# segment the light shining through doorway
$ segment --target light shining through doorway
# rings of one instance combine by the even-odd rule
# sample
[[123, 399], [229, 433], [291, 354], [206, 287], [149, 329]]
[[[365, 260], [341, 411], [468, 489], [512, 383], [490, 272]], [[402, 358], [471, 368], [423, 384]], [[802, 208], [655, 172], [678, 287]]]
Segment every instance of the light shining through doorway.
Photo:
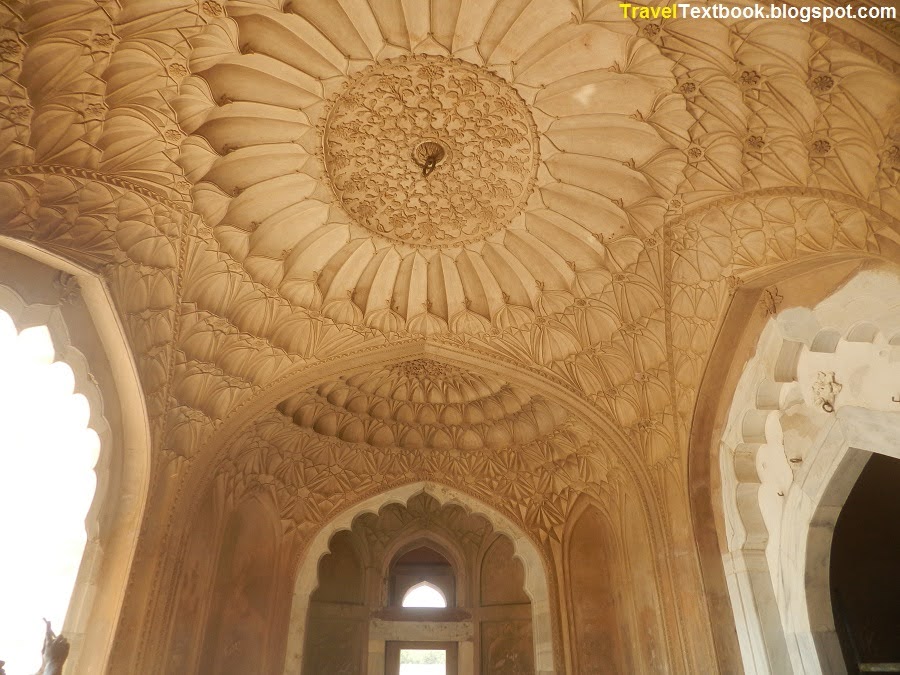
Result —
[[40, 668], [44, 631], [43, 616], [50, 620], [58, 634], [62, 629], [86, 543], [85, 519], [94, 496], [97, 481], [93, 469], [99, 456], [100, 440], [96, 432], [88, 427], [91, 409], [85, 396], [74, 393], [76, 379], [70, 366], [57, 360], [50, 334], [45, 326], [30, 327], [18, 332], [9, 314], [0, 310], [0, 513], [0, 540], [4, 547], [0, 559], [0, 658], [5, 659], [7, 675], [30, 675]]
[[401, 649], [399, 675], [446, 675], [446, 669], [447, 655], [446, 650], [440, 649], [431, 650], [425, 649]]

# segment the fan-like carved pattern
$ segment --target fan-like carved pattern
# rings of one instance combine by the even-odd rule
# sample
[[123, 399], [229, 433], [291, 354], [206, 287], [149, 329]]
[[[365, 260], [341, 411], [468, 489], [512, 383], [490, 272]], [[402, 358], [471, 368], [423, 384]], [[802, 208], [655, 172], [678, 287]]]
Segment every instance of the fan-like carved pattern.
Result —
[[[652, 476], [646, 507], [667, 519], [664, 545], [693, 551], [686, 505], [686, 447], [697, 386], [733, 287], [761, 271], [834, 252], [899, 258], [898, 66], [884, 35], [863, 40], [866, 28], [750, 21], [627, 21], [616, 2], [551, 0], [275, 2], [271, 0], [154, 0], [0, 3], [0, 217], [2, 232], [90, 266], [108, 282], [134, 352], [148, 402], [157, 456], [155, 475], [172, 482], [151, 495], [151, 506], [169, 514], [173, 498], [181, 509], [215, 474], [221, 427], [242, 416], [274, 382], [323, 362], [419, 341], [468, 352], [551, 381], [618, 425]], [[534, 121], [537, 163], [533, 187], [508, 224], [431, 247], [381, 236], [350, 218], [326, 175], [322, 133], [329, 104], [363, 73], [404, 59], [462, 66], [514, 90]], [[397, 435], [383, 448], [359, 428], [361, 416], [328, 400], [349, 385], [334, 381], [334, 392], [304, 391], [327, 416], [346, 416], [349, 443], [273, 411], [237, 441], [245, 454], [221, 467], [234, 489], [274, 489], [303, 533], [361, 493], [425, 475], [446, 477], [488, 501], [502, 498], [524, 505], [516, 518], [545, 542], [560, 516], [536, 516], [538, 499], [563, 513], [574, 491], [603, 492], [581, 472], [538, 470], [538, 459], [515, 471], [496, 467], [529, 456], [490, 448], [436, 450], [425, 439], [414, 463]], [[141, 566], [156, 591], [166, 575], [152, 569], [168, 535], [163, 529], [141, 544]], [[544, 404], [530, 391], [515, 391], [521, 410], [489, 423], [493, 430]], [[609, 459], [606, 439], [591, 438], [572, 465]], [[119, 671], [137, 672], [143, 646], [123, 643]], [[449, 411], [463, 404], [442, 390], [440, 402], [414, 403], [422, 409]], [[149, 605], [150, 591], [129, 601], [135, 616]], [[672, 563], [684, 580], [696, 572], [682, 556]], [[447, 140], [447, 155], [430, 179], [458, 157]], [[307, 443], [328, 448], [329, 457], [305, 454]], [[371, 418], [396, 433], [404, 420]], [[542, 435], [520, 447], [548, 451]], [[378, 398], [357, 381], [359, 401]], [[697, 650], [680, 645], [672, 651], [693, 659]], [[414, 401], [378, 402], [406, 410]], [[685, 671], [704, 671], [700, 656]], [[312, 492], [322, 501], [307, 515]], [[482, 472], [471, 487], [464, 472]], [[297, 467], [304, 480], [285, 478]]]
[[460, 505], [441, 505], [437, 500], [426, 493], [413, 496], [406, 504], [390, 504], [381, 508], [377, 514], [371, 513], [362, 514], [354, 521], [352, 531], [367, 542], [371, 556], [375, 559], [385, 555], [388, 545], [400, 535], [415, 530], [436, 530], [447, 535], [450, 540], [458, 543], [469, 556], [476, 556], [483, 542], [492, 532], [492, 526], [483, 516], [470, 514]]
[[568, 419], [540, 438], [492, 449], [487, 444], [463, 450], [458, 444], [446, 447], [403, 448], [398, 445], [379, 446], [366, 442], [354, 443], [301, 426], [278, 410], [261, 418], [231, 451], [229, 456], [221, 465], [218, 472], [236, 498], [257, 490], [272, 492], [285, 523], [305, 538], [341, 510], [362, 497], [373, 495], [395, 486], [419, 480], [433, 480], [459, 487], [502, 510], [542, 541], [559, 540], [565, 522], [579, 494], [587, 494], [607, 503], [629, 480], [617, 458], [606, 451], [585, 426], [573, 419]]
[[[574, 23], [562, 4], [533, 2], [519, 18], [525, 34], [509, 31], [516, 17], [488, 16], [473, 7], [459, 8], [458, 16], [434, 16], [447, 40], [392, 36], [390, 26], [413, 28], [378, 6], [367, 6], [359, 16], [317, 3], [296, 3], [283, 13], [251, 2], [229, 6], [234, 23], [214, 23], [197, 39], [190, 70], [176, 106], [182, 126], [193, 135], [182, 145], [180, 162], [195, 185], [194, 200], [221, 247], [257, 281], [292, 302], [345, 323], [428, 334], [482, 332], [530, 324], [535, 318], [559, 312], [577, 297], [598, 297], [610, 289], [610, 275], [632, 270], [644, 243], [656, 228], [681, 177], [690, 118], [669, 74], [669, 61], [644, 39], [629, 37], [600, 22]], [[416, 144], [433, 136], [444, 144], [448, 155], [429, 178], [417, 173], [411, 155]], [[500, 44], [474, 49], [479, 29], [493, 34]], [[537, 192], [528, 197], [538, 152], [545, 162], [537, 173]], [[317, 158], [323, 125], [327, 172]], [[376, 25], [389, 32], [379, 38], [370, 33]], [[373, 239], [366, 228], [391, 237]], [[359, 74], [359, 66], [377, 61]]]
[[493, 378], [471, 374], [429, 359], [420, 359], [323, 383], [281, 403], [278, 409], [301, 426], [310, 428], [323, 435], [335, 437], [353, 443], [367, 443], [379, 447], [428, 448], [440, 450], [456, 449], [466, 451], [484, 448], [500, 449], [510, 445], [527, 443], [549, 434], [566, 419], [565, 411], [539, 396], [535, 396]]

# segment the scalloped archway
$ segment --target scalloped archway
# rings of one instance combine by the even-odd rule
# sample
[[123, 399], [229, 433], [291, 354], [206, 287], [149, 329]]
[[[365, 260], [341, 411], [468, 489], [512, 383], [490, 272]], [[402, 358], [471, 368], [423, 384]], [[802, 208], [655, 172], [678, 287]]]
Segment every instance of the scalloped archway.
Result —
[[313, 538], [303, 556], [295, 581], [287, 650], [284, 669], [285, 675], [297, 674], [303, 661], [302, 655], [306, 632], [306, 624], [309, 598], [317, 583], [317, 570], [319, 559], [328, 553], [330, 539], [337, 532], [351, 529], [354, 518], [365, 513], [377, 513], [383, 506], [393, 503], [405, 504], [410, 498], [423, 492], [435, 498], [442, 504], [457, 504], [474, 514], [481, 515], [491, 523], [495, 530], [507, 536], [513, 543], [515, 555], [525, 567], [525, 590], [531, 600], [536, 671], [537, 675], [549, 675], [557, 672], [553, 651], [561, 649], [561, 645], [554, 645], [552, 623], [552, 606], [545, 560], [531, 539], [511, 520], [479, 500], [444, 485], [422, 481], [391, 489], [356, 504], [345, 510], [323, 526]]
[[[91, 412], [90, 425], [101, 435], [101, 461], [96, 465], [97, 487], [85, 524], [88, 536], [65, 623], [61, 628], [72, 644], [68, 666], [89, 674], [105, 673], [125, 596], [150, 483], [151, 443], [147, 412], [134, 360], [118, 315], [104, 283], [96, 273], [35, 246], [0, 236], [0, 255], [6, 255], [5, 268], [0, 274], [0, 306], [10, 314], [19, 329], [33, 325], [47, 325], [59, 359], [69, 364], [75, 374], [76, 390], [88, 396]], [[40, 299], [30, 303], [20, 297], [13, 288]]]
[[[897, 429], [895, 406], [884, 394], [897, 366], [887, 361], [900, 333], [897, 301], [900, 278], [896, 266], [873, 260], [832, 258], [830, 264], [772, 272], [737, 293], [716, 350], [727, 350], [727, 360], [712, 358], [698, 402], [691, 459], [692, 505], [712, 615], [721, 621], [716, 640], [720, 657], [742, 662], [746, 672], [840, 672], [844, 667], [834, 630], [828, 586], [828, 558], [833, 526], [844, 500], [870, 452], [892, 454], [889, 429]], [[790, 279], [777, 311], [764, 311], [774, 287]], [[748, 323], [745, 316], [760, 305], [763, 309]]]

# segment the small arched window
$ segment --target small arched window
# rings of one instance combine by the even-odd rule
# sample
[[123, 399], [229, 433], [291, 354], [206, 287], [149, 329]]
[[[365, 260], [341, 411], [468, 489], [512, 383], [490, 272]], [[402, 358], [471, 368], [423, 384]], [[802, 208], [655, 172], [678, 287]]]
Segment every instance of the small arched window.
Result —
[[390, 567], [388, 605], [395, 607], [403, 607], [444, 608], [457, 606], [455, 572], [448, 559], [429, 545], [424, 545], [406, 551], [395, 558]]
[[446, 599], [443, 593], [434, 585], [428, 582], [422, 582], [411, 587], [404, 596], [402, 602], [402, 606], [408, 608], [443, 608], [447, 607]]

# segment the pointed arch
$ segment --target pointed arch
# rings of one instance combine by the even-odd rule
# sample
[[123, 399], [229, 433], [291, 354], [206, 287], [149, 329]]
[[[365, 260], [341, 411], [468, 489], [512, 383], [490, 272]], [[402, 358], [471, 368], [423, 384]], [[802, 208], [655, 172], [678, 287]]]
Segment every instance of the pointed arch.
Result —
[[470, 513], [482, 516], [493, 526], [494, 530], [508, 537], [513, 544], [516, 556], [525, 567], [525, 590], [531, 600], [536, 672], [540, 675], [555, 673], [554, 654], [553, 633], [551, 622], [550, 586], [544, 560], [534, 543], [520, 528], [502, 514], [474, 498], [446, 486], [431, 482], [421, 481], [395, 488], [364, 500], [343, 511], [319, 529], [305, 551], [295, 578], [284, 673], [290, 675], [299, 672], [302, 663], [306, 635], [309, 598], [316, 585], [316, 575], [319, 559], [327, 553], [330, 539], [338, 531], [351, 529], [354, 518], [365, 513], [378, 513], [381, 508], [392, 503], [405, 504], [414, 496], [423, 492], [434, 498], [441, 504], [456, 504]]
[[[276, 381], [253, 400], [241, 406], [215, 433], [194, 458], [178, 490], [178, 496], [172, 514], [172, 545], [183, 551], [190, 536], [190, 519], [232, 450], [280, 403], [298, 392], [333, 380], [419, 359], [426, 359], [472, 372], [487, 374], [542, 396], [581, 424], [614, 460], [617, 478], [627, 485], [633, 501], [630, 506], [646, 525], [650, 553], [647, 558], [655, 565], [655, 586], [661, 602], [664, 648], [671, 660], [685, 653], [679, 646], [685, 640], [673, 575], [673, 560], [664, 553], [670, 549], [672, 532], [665, 525], [663, 497], [654, 487], [648, 468], [622, 430], [599, 412], [597, 408], [545, 371], [538, 371], [469, 349], [417, 340], [348, 354], [323, 362], [299, 368]], [[547, 615], [545, 638], [540, 635], [543, 623], [534, 619], [536, 648], [546, 650], [546, 655], [535, 659], [535, 664], [554, 664], [553, 668], [562, 669], [564, 658], [562, 645], [564, 631], [559, 614], [558, 590], [555, 580], [549, 592], [553, 604], [532, 603], [533, 611]], [[297, 663], [304, 639], [293, 632], [288, 637], [293, 646], [287, 650], [287, 664]], [[156, 588], [163, 592], [167, 581], [179, 572], [171, 566], [158, 580]], [[429, 476], [413, 476], [410, 481], [434, 480]], [[290, 626], [299, 625], [292, 618]], [[305, 550], [309, 543], [300, 542]], [[553, 643], [559, 643], [554, 654]]]
[[[861, 437], [855, 429], [868, 412], [859, 407], [866, 392], [855, 392], [856, 402], [839, 399], [837, 407], [815, 407], [814, 415], [833, 416], [817, 427], [804, 421], [801, 408], [814, 400], [809, 364], [840, 360], [840, 345], [861, 336], [853, 328], [866, 324], [865, 337], [887, 345], [897, 315], [886, 311], [888, 299], [872, 304], [867, 289], [878, 288], [878, 274], [897, 275], [897, 266], [869, 256], [831, 254], [765, 271], [738, 289], [723, 320], [715, 346], [708, 361], [694, 411], [688, 460], [691, 510], [719, 665], [722, 671], [780, 672], [824, 666], [833, 650], [827, 630], [811, 628], [810, 620], [821, 627], [831, 622], [830, 603], [811, 584], [823, 583], [821, 561], [827, 550], [819, 523], [836, 517], [836, 510], [818, 512], [819, 506], [841, 506], [850, 486], [836, 492], [827, 486], [832, 477], [842, 473], [851, 483], [861, 468], [862, 450], [877, 452], [879, 443]], [[773, 311], [760, 311], [762, 295], [776, 284], [784, 288], [784, 302]], [[775, 456], [783, 433], [792, 439], [791, 455]], [[872, 310], [889, 325], [875, 332], [868, 323]], [[841, 290], [864, 276], [862, 291], [840, 295]], [[777, 465], [787, 483], [774, 489], [773, 474]], [[782, 540], [796, 546], [794, 553], [776, 551]], [[776, 495], [786, 515], [780, 518], [769, 497]], [[786, 596], [793, 597], [791, 613], [782, 612]], [[815, 313], [829, 302], [835, 302], [826, 315]], [[782, 335], [779, 321], [785, 312], [790, 312]], [[768, 479], [759, 466], [769, 466]], [[884, 426], [873, 419], [865, 424]]]
[[[19, 329], [33, 325], [47, 325], [59, 359], [69, 364], [75, 374], [76, 390], [87, 395], [91, 410], [91, 425], [101, 436], [101, 457], [96, 467], [97, 487], [85, 524], [88, 538], [63, 630], [72, 645], [67, 667], [80, 672], [105, 673], [126, 593], [150, 485], [151, 469], [151, 438], [146, 404], [134, 358], [108, 288], [96, 272], [30, 243], [0, 236], [0, 285], [4, 285], [0, 307], [9, 312]], [[13, 289], [42, 298], [30, 304]]]
[[[401, 603], [401, 607], [410, 607], [414, 608], [427, 607], [439, 607], [444, 608], [448, 606], [448, 602], [442, 591], [434, 584], [428, 581], [422, 581], [407, 589]], [[416, 597], [411, 599], [411, 595]]]

